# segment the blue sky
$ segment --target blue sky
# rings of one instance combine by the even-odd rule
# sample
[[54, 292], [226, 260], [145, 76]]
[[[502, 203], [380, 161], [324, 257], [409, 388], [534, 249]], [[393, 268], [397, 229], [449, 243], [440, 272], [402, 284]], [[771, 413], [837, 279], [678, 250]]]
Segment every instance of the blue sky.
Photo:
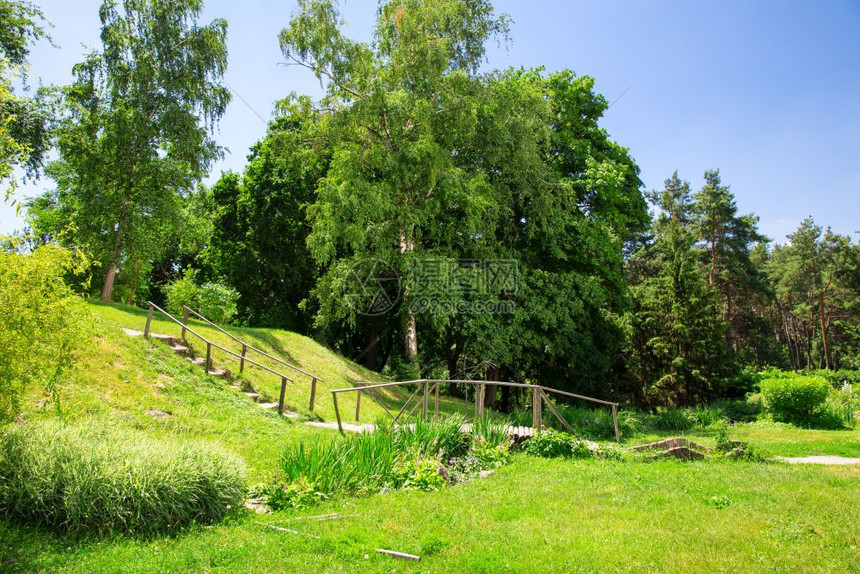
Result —
[[[731, 185], [740, 210], [761, 216], [760, 229], [780, 243], [807, 215], [839, 232], [860, 240], [860, 234], [860, 156], [860, 0], [791, 1], [611, 0], [526, 1], [496, 0], [496, 9], [513, 17], [511, 43], [505, 48], [490, 47], [488, 68], [545, 66], [549, 71], [566, 68], [595, 77], [597, 90], [613, 101], [630, 87], [607, 113], [602, 124], [616, 141], [629, 148], [640, 166], [646, 189], [659, 188], [675, 169], [698, 189], [705, 169], [720, 168], [724, 183]], [[204, 20], [220, 17], [228, 19], [230, 62], [225, 81], [265, 119], [270, 119], [274, 102], [290, 92], [319, 94], [319, 83], [305, 71], [283, 65], [276, 34], [287, 24], [295, 2], [207, 0]], [[43, 43], [33, 50], [31, 82], [68, 83], [72, 65], [81, 59], [85, 46], [98, 47], [98, 0], [36, 0], [54, 26], [55, 49]], [[242, 170], [249, 146], [264, 135], [265, 123], [235, 96], [215, 137], [230, 153], [213, 171], [211, 182], [225, 169]], [[349, 35], [369, 40], [377, 4], [373, 0], [346, 0], [343, 5]], [[24, 226], [10, 207], [0, 207], [0, 233]], [[52, 183], [44, 179], [22, 191], [29, 195]]]

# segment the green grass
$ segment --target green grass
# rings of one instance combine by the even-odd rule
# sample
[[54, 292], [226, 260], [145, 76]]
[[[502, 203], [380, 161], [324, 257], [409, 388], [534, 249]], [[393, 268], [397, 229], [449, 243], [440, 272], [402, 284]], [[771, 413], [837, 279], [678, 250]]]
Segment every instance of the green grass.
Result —
[[[286, 512], [251, 517], [178, 536], [143, 541], [127, 538], [106, 541], [69, 539], [0, 524], [0, 553], [11, 571], [102, 572], [254, 571], [259, 572], [592, 572], [693, 572], [857, 572], [860, 565], [860, 532], [856, 527], [856, 509], [860, 503], [860, 468], [793, 466], [779, 464], [654, 462], [650, 464], [549, 460], [520, 455], [489, 478], [429, 493], [401, 492], [332, 502], [304, 511], [305, 515], [338, 512], [357, 516], [328, 521], [287, 521], [297, 515]], [[420, 563], [401, 562], [374, 552], [375, 547], [422, 555]], [[265, 524], [293, 529], [308, 536], [269, 529]]]
[[[298, 513], [338, 512], [357, 516], [330, 521], [290, 521], [298, 511], [243, 515], [210, 527], [194, 526], [170, 536], [94, 538], [63, 535], [0, 522], [0, 570], [14, 572], [52, 571], [61, 572], [354, 572], [495, 572], [660, 571], [827, 572], [860, 571], [860, 532], [856, 527], [856, 509], [860, 504], [860, 467], [832, 467], [716, 461], [698, 463], [621, 461], [545, 460], [521, 454], [490, 477], [428, 493], [408, 491], [332, 500]], [[144, 328], [145, 312], [121, 306], [91, 304], [99, 337], [85, 354], [71, 384], [61, 389], [63, 417], [74, 422], [107, 419], [157, 440], [163, 437], [211, 442], [240, 457], [249, 469], [249, 483], [265, 480], [279, 469], [279, 458], [287, 446], [337, 439], [337, 433], [292, 422], [262, 409], [159, 344], [126, 337], [119, 327]], [[744, 440], [782, 456], [829, 454], [860, 457], [860, 430], [831, 431], [802, 429], [780, 424], [755, 423], [732, 426], [729, 438]], [[241, 333], [327, 380], [318, 395], [321, 416], [331, 420], [330, 399], [322, 389], [377, 377], [306, 338], [273, 330], [246, 329]], [[713, 446], [711, 431], [695, 430], [650, 432], [624, 436], [625, 446], [680, 434]], [[41, 395], [30, 393], [24, 415], [31, 420], [57, 417], [53, 405], [35, 406]], [[374, 552], [379, 547], [422, 555], [421, 563], [402, 562]], [[363, 421], [374, 421], [383, 411], [366, 398], [362, 401]], [[472, 412], [469, 403], [446, 399], [442, 410]], [[402, 393], [379, 395], [397, 409], [405, 398]], [[302, 403], [304, 389], [298, 381], [288, 402]], [[274, 530], [264, 525], [287, 527], [318, 538]], [[159, 320], [155, 331], [179, 334]], [[263, 388], [266, 383], [249, 370], [248, 379]], [[353, 403], [346, 403], [341, 412], [351, 419]], [[153, 418], [153, 409], [169, 413], [169, 417]]]

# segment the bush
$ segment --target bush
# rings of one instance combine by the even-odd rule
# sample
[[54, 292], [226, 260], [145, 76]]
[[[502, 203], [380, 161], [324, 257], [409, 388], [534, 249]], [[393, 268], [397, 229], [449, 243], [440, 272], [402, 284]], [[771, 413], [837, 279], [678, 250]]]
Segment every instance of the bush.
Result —
[[860, 411], [860, 398], [849, 383], [845, 383], [840, 390], [831, 390], [825, 402], [813, 416], [811, 424], [817, 428], [834, 429], [853, 427], [856, 421], [854, 413]]
[[54, 421], [9, 426], [0, 435], [0, 512], [10, 521], [38, 525], [55, 530], [82, 533], [131, 533], [148, 534], [173, 530], [187, 524], [217, 522], [242, 503], [246, 492], [242, 470], [233, 458], [207, 445], [173, 443], [161, 438], [157, 441], [106, 425], [70, 426]]
[[12, 420], [20, 410], [20, 401], [26, 387], [35, 384], [43, 386], [59, 410], [59, 389], [64, 376], [86, 341], [88, 312], [84, 302], [64, 281], [65, 273], [82, 272], [86, 266], [86, 261], [76, 253], [51, 245], [45, 245], [28, 254], [0, 252], [0, 339], [3, 343], [3, 350], [0, 354], [0, 422]]
[[183, 276], [165, 286], [163, 290], [166, 300], [166, 309], [172, 314], [179, 316], [183, 315], [183, 306], [187, 306], [216, 323], [228, 324], [235, 318], [237, 310], [238, 292], [228, 286], [215, 282], [208, 282], [198, 285], [198, 278], [196, 270], [189, 268], [183, 272]]
[[813, 416], [826, 399], [830, 391], [830, 385], [824, 377], [796, 374], [785, 374], [766, 379], [761, 382], [761, 390], [765, 408], [778, 421], [807, 424], [811, 424]]
[[523, 447], [525, 453], [546, 458], [591, 458], [593, 454], [586, 444], [570, 434], [549, 429], [545, 429], [526, 441]]

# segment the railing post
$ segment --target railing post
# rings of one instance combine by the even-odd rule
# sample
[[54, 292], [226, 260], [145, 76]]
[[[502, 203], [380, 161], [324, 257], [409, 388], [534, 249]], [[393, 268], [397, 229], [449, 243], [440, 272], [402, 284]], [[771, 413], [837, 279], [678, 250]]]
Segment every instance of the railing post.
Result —
[[359, 389], [356, 393], [356, 397], [355, 418], [355, 422], [359, 422], [360, 416], [360, 410], [361, 398], [362, 392], [360, 388]]
[[440, 383], [437, 381], [435, 384], [435, 401], [434, 414], [434, 418], [439, 418], [439, 407], [440, 391], [439, 387]]
[[619, 445], [621, 443], [620, 438], [620, 433], [617, 415], [617, 404], [613, 404], [611, 407], [615, 433], [616, 441]]
[[149, 338], [151, 326], [151, 323], [154, 311], [154, 307], [152, 303], [150, 303], [144, 333], [144, 338]]
[[480, 418], [484, 415], [485, 385], [481, 383], [476, 386], [475, 394], [475, 398], [476, 418]]
[[425, 420], [427, 419], [428, 406], [429, 388], [429, 383], [425, 382], [423, 385], [423, 396], [422, 415], [422, 419]]
[[185, 341], [186, 339], [186, 330], [189, 318], [189, 309], [187, 306], [183, 305], [184, 314], [181, 335], [182, 340]]
[[247, 345], [243, 343], [242, 345], [242, 349], [240, 361], [240, 371], [238, 372], [242, 373], [244, 368], [245, 357], [247, 350]]
[[206, 356], [205, 369], [207, 372], [211, 370], [211, 343], [207, 341], [207, 347]]
[[337, 420], [339, 432], [343, 434], [343, 429], [337, 399], [337, 393], [332, 393], [335, 412]]
[[312, 411], [314, 410], [315, 394], [316, 396], [317, 379], [313, 376], [312, 381], [309, 405], [309, 410]]
[[532, 388], [533, 428], [535, 432], [540, 432], [542, 421], [542, 398], [538, 388]]
[[282, 415], [283, 413], [285, 397], [285, 393], [287, 382], [286, 377], [282, 377], [281, 383], [281, 387], [278, 406], [278, 413]]

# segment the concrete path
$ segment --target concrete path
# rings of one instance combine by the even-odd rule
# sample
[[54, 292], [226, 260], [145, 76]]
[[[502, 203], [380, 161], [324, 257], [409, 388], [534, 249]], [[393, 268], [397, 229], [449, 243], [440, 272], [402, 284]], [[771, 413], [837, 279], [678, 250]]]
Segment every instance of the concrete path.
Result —
[[805, 457], [776, 457], [783, 461], [792, 464], [813, 464], [836, 465], [860, 465], [860, 458], [852, 458], [836, 456], [809, 456]]

